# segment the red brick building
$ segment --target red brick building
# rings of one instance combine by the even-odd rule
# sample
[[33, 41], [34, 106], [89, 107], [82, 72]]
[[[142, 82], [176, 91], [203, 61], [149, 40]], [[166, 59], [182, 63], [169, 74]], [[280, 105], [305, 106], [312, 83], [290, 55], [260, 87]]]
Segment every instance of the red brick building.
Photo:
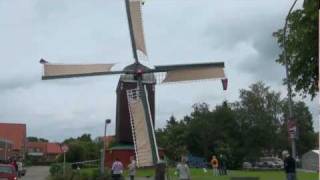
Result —
[[102, 135], [101, 137], [97, 137], [96, 141], [104, 143], [102, 142], [105, 141], [106, 145], [107, 148], [114, 140], [115, 142], [115, 136], [105, 136], [103, 137]]
[[28, 156], [33, 157], [33, 159], [37, 159], [39, 161], [50, 161], [48, 162], [55, 161], [58, 157], [59, 155], [63, 153], [61, 147], [59, 143], [40, 142], [28, 142], [27, 148], [28, 150]]
[[[2, 141], [7, 143], [2, 143], [4, 147], [1, 147], [2, 154], [4, 159], [8, 159], [8, 158], [16, 156], [17, 157], [24, 157], [26, 150], [26, 141], [27, 143], [26, 135], [27, 131], [26, 130], [26, 124], [3, 123], [2, 123], [0, 123], [0, 138]], [[10, 148], [7, 147], [10, 146]]]

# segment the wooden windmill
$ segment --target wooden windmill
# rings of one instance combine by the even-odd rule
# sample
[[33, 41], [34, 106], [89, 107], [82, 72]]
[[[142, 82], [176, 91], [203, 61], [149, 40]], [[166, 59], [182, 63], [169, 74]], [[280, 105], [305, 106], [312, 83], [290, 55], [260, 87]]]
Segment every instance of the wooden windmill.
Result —
[[159, 161], [158, 149], [154, 132], [155, 106], [155, 94], [156, 74], [165, 72], [165, 76], [160, 83], [178, 82], [183, 81], [192, 81], [210, 79], [225, 78], [223, 62], [193, 64], [167, 65], [155, 66], [151, 68], [140, 63], [139, 58], [142, 56], [147, 57], [147, 53], [144, 38], [141, 12], [142, 0], [125, 0], [126, 9], [131, 39], [134, 62], [120, 71], [112, 71], [113, 64], [52, 64], [43, 59], [40, 60], [44, 67], [44, 73], [42, 77], [43, 80], [80, 77], [104, 75], [113, 75], [120, 74], [120, 78], [117, 89], [116, 122], [116, 140], [121, 143], [130, 143], [134, 145], [137, 163], [138, 167], [153, 166]]

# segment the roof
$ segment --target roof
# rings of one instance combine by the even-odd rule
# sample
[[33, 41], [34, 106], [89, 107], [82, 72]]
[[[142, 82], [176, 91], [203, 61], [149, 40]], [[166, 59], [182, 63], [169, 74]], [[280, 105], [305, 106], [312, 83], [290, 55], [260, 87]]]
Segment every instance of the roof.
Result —
[[40, 142], [28, 142], [28, 148], [38, 148], [40, 149], [42, 153], [49, 154], [59, 154], [63, 153], [61, 147], [59, 143]]
[[13, 149], [16, 150], [20, 150], [25, 146], [26, 140], [26, 124], [22, 124], [6, 123], [0, 123], [0, 139], [5, 139], [13, 142]]
[[46, 147], [46, 142], [28, 142], [27, 145], [28, 149], [31, 148], [38, 148], [43, 152], [45, 152], [47, 148]]
[[114, 146], [108, 149], [111, 150], [132, 150], [133, 149], [134, 151], [134, 146], [132, 145], [127, 145], [119, 144]]
[[56, 143], [47, 143], [47, 153], [50, 154], [59, 154], [63, 153], [61, 148], [60, 144]]
[[320, 150], [312, 150], [312, 152], [317, 153], [315, 154], [320, 154]]

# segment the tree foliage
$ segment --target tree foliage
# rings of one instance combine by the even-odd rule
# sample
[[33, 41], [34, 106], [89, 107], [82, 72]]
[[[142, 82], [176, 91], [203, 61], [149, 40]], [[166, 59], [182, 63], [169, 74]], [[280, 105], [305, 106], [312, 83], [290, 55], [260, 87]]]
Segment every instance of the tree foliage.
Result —
[[[101, 143], [95, 142], [91, 139], [91, 135], [89, 134], [84, 134], [76, 138], [70, 138], [65, 140], [64, 143], [68, 145], [69, 149], [66, 155], [66, 158], [67, 162], [76, 162], [88, 160], [92, 160], [99, 159], [100, 154], [100, 150], [102, 146], [102, 144]], [[62, 155], [59, 159], [61, 162], [63, 159]]]
[[28, 142], [49, 142], [47, 139], [41, 138], [30, 136], [31, 137], [27, 137]]
[[[232, 103], [224, 102], [212, 109], [205, 103], [195, 104], [191, 113], [180, 120], [176, 120], [173, 116], [168, 120], [165, 128], [156, 130], [157, 140], [160, 146], [164, 148], [171, 159], [178, 160], [181, 155], [190, 154], [207, 158], [209, 160], [212, 155], [224, 154], [228, 160], [228, 167], [233, 168], [240, 168], [243, 161], [255, 161], [260, 157], [265, 156], [276, 155], [280, 156], [282, 151], [290, 149], [290, 142], [288, 137], [286, 120], [287, 118], [287, 103], [286, 99], [281, 99], [279, 92], [272, 91], [269, 87], [260, 82], [250, 85], [250, 88], [240, 90], [240, 100]], [[313, 129], [312, 122], [312, 117], [306, 105], [302, 102], [295, 102], [293, 107], [298, 124], [299, 132], [299, 139], [297, 143], [297, 150], [300, 155], [316, 146], [316, 136]]]
[[[304, 2], [303, 9], [299, 9], [292, 12], [288, 17], [288, 31], [286, 40], [286, 44], [287, 58], [289, 61], [289, 76], [290, 80], [294, 86], [296, 91], [305, 97], [306, 94], [310, 94], [313, 99], [319, 90], [318, 83], [319, 78], [318, 69], [318, 14], [319, 0], [305, 0]], [[281, 29], [274, 33], [280, 47], [284, 48], [283, 29]], [[284, 58], [284, 54], [282, 50], [282, 52], [277, 60], [278, 63], [285, 65]]]

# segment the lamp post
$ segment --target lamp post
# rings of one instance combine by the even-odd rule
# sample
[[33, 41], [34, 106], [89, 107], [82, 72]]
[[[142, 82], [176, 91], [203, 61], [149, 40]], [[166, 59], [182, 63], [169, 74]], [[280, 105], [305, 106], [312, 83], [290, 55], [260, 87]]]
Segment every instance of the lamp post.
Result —
[[103, 149], [101, 151], [101, 166], [100, 171], [102, 176], [104, 173], [105, 167], [104, 169], [105, 165], [105, 157], [106, 143], [106, 139], [105, 141], [106, 137], [107, 125], [111, 123], [111, 120], [110, 119], [106, 119], [105, 122], [104, 134], [103, 139]]
[[[295, 0], [290, 9], [286, 17], [285, 21], [285, 25], [283, 31], [283, 50], [286, 73], [287, 82], [288, 96], [288, 101], [289, 117], [288, 122], [291, 121], [293, 121], [289, 123], [294, 124], [293, 112], [292, 107], [293, 109], [292, 100], [292, 91], [290, 78], [289, 73], [289, 60], [287, 59], [287, 55], [286, 48], [287, 50], [286, 41], [286, 37], [288, 21], [289, 16], [295, 5], [297, 1], [298, 0]], [[290, 138], [291, 138], [291, 142], [292, 154], [293, 158], [297, 159], [296, 158], [296, 147], [295, 138], [296, 133], [295, 130], [291, 133], [293, 133]]]

